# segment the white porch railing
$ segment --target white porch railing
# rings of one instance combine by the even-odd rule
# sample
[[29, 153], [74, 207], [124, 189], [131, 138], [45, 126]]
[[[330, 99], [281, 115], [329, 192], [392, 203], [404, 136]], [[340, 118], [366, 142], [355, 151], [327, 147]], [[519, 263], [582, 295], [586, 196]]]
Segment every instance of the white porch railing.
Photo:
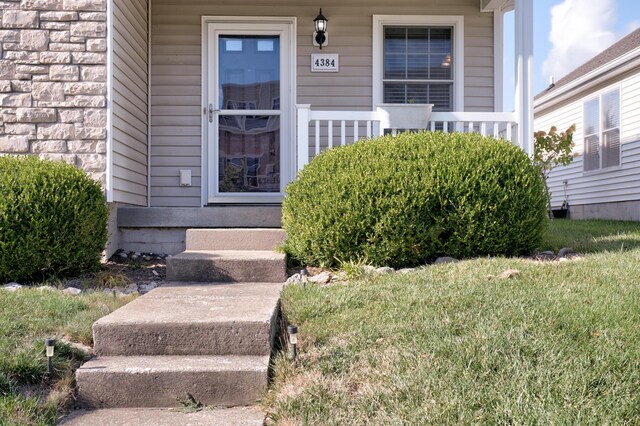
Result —
[[[362, 138], [370, 138], [379, 136], [388, 131], [395, 133], [396, 129], [390, 129], [388, 119], [380, 109], [376, 111], [313, 111], [309, 105], [297, 105], [297, 127], [298, 131], [297, 150], [297, 158], [298, 170], [302, 169], [313, 157], [319, 154], [324, 150], [351, 144]], [[514, 113], [498, 112], [432, 112], [428, 125], [425, 130], [451, 132], [477, 132], [485, 136], [491, 136], [508, 140], [516, 144], [517, 126]]]

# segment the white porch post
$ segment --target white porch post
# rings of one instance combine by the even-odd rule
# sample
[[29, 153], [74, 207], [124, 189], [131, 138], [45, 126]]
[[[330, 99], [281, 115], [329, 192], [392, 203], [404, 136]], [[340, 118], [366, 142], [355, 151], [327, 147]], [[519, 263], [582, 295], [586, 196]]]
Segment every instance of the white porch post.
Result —
[[311, 105], [307, 104], [296, 104], [297, 120], [297, 171], [299, 171], [309, 162], [309, 127], [310, 111]]
[[534, 35], [533, 14], [533, 0], [515, 0], [515, 38], [516, 72], [515, 103], [515, 112], [518, 123], [518, 130], [517, 134], [518, 142], [523, 149], [527, 154], [532, 155], [533, 151], [533, 99], [532, 88], [533, 66], [533, 39]]

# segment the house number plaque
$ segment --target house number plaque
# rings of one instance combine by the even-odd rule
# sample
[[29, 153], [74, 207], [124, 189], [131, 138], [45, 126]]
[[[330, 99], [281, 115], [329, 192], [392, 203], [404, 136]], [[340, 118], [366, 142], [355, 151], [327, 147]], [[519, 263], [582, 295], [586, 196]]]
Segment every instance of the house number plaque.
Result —
[[311, 72], [339, 72], [339, 54], [311, 54]]

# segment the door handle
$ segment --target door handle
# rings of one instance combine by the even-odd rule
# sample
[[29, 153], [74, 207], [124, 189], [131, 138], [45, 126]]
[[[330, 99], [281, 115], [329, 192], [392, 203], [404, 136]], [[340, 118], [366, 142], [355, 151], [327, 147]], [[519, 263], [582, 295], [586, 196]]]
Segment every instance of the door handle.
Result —
[[208, 107], [208, 114], [209, 122], [212, 123], [213, 123], [214, 108], [212, 104], [209, 104]]

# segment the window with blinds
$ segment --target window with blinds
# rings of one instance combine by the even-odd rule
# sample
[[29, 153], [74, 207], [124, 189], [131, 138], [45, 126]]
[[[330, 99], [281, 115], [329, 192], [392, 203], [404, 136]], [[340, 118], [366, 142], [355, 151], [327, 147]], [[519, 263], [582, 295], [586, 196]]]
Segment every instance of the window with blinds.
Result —
[[385, 103], [407, 104], [416, 103], [429, 103], [434, 104], [433, 111], [451, 111], [453, 102], [453, 37], [453, 27], [398, 26], [384, 26], [383, 65], [383, 95]]
[[619, 166], [621, 158], [620, 141], [620, 91], [616, 90], [602, 94], [598, 98], [585, 102], [584, 107], [584, 171], [590, 171]]

